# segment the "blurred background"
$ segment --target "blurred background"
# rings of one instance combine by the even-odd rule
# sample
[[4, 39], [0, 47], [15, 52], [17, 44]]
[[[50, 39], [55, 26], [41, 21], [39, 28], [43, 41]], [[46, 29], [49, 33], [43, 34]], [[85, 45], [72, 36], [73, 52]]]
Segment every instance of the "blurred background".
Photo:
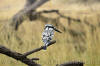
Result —
[[[19, 27], [18, 31], [12, 31], [8, 26], [13, 16], [14, 15], [21, 9], [24, 7], [26, 0], [0, 0], [0, 45], [6, 46], [8, 48], [17, 52], [23, 53], [30, 50], [37, 48], [43, 45], [43, 43], [41, 39], [42, 32], [45, 24], [52, 24], [62, 31], [62, 34], [56, 33], [55, 32], [54, 40], [58, 41], [53, 45], [46, 49], [48, 50], [45, 51], [43, 50], [39, 52], [33, 54], [27, 57], [32, 58], [36, 57], [41, 59], [40, 60], [36, 62], [40, 64], [43, 66], [56, 66], [56, 64], [59, 64], [71, 61], [82, 61], [86, 64], [83, 66], [100, 66], [100, 25], [100, 0], [51, 0], [42, 6], [37, 9], [37, 11], [48, 10], [56, 9], [59, 10], [62, 15], [67, 16], [64, 18], [60, 17], [55, 13], [41, 14], [46, 18], [40, 17], [38, 17], [39, 19], [32, 21], [31, 21], [28, 19], [25, 20]], [[4, 55], [0, 54], [0, 66], [26, 66], [26, 65], [22, 63]]]

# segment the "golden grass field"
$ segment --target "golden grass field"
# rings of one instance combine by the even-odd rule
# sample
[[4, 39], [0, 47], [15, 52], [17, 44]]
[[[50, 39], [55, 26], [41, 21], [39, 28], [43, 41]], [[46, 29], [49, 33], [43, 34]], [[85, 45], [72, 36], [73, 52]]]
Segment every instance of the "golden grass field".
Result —
[[[41, 59], [40, 60], [36, 62], [42, 65], [43, 66], [56, 66], [56, 64], [59, 64], [72, 61], [82, 61], [86, 64], [83, 66], [100, 66], [100, 13], [99, 6], [100, 5], [96, 4], [90, 6], [78, 5], [67, 5], [66, 3], [62, 4], [62, 3], [66, 1], [54, 0], [54, 1], [52, 0], [52, 1], [45, 4], [38, 9], [38, 10], [51, 9], [59, 9], [62, 14], [66, 16], [68, 16], [75, 19], [80, 19], [81, 21], [82, 22], [72, 21], [71, 25], [68, 25], [68, 20], [66, 19], [60, 18], [59, 21], [62, 25], [68, 29], [65, 33], [62, 29], [63, 28], [58, 26], [59, 29], [63, 32], [62, 34], [56, 33], [55, 32], [54, 40], [58, 41], [53, 45], [49, 47], [48, 47], [46, 51], [43, 50], [39, 52], [33, 54], [27, 57], [32, 58], [36, 57]], [[39, 19], [41, 20], [29, 21], [28, 19], [23, 22], [19, 28], [19, 30], [17, 31], [12, 31], [9, 26], [10, 21], [12, 16], [16, 13], [24, 6], [25, 0], [17, 0], [17, 3], [16, 0], [0, 0], [1, 1], [0, 4], [0, 45], [7, 46], [5, 47], [9, 48], [14, 51], [21, 53], [37, 48], [43, 45], [41, 38], [41, 36], [44, 26], [43, 20]], [[26, 66], [26, 65], [22, 63], [4, 55], [0, 54], [0, 66]], [[42, 14], [45, 16], [51, 18], [55, 18], [59, 16], [54, 13], [50, 14]], [[53, 24], [54, 24], [54, 23], [50, 21], [47, 22]], [[58, 20], [55, 20], [55, 22], [58, 22]], [[53, 3], [58, 2], [55, 4]], [[71, 31], [72, 30], [74, 31]]]

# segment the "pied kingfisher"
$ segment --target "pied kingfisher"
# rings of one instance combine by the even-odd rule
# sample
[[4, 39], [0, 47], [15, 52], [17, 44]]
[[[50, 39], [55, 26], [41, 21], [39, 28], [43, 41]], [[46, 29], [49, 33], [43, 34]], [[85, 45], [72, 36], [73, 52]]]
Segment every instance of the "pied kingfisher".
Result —
[[54, 35], [54, 31], [56, 31], [60, 33], [62, 33], [52, 25], [50, 24], [46, 24], [44, 30], [44, 32], [42, 34], [42, 39], [44, 43], [44, 49], [45, 51], [47, 47], [52, 39]]

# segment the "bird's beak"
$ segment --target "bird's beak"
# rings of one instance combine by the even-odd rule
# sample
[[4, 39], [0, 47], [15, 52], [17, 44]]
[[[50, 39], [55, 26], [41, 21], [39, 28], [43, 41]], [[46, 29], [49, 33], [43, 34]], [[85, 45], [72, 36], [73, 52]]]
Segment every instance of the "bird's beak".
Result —
[[54, 30], [60, 33], [62, 33], [62, 32], [55, 28], [54, 29]]

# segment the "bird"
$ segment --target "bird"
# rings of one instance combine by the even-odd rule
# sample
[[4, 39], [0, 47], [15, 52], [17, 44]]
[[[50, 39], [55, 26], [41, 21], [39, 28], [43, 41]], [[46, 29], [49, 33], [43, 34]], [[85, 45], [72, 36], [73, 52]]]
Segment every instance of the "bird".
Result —
[[46, 24], [44, 30], [42, 34], [42, 40], [44, 44], [44, 48], [42, 49], [46, 50], [47, 48], [47, 47], [51, 41], [54, 35], [54, 31], [61, 33], [63, 33], [57, 29], [57, 28], [50, 24]]

